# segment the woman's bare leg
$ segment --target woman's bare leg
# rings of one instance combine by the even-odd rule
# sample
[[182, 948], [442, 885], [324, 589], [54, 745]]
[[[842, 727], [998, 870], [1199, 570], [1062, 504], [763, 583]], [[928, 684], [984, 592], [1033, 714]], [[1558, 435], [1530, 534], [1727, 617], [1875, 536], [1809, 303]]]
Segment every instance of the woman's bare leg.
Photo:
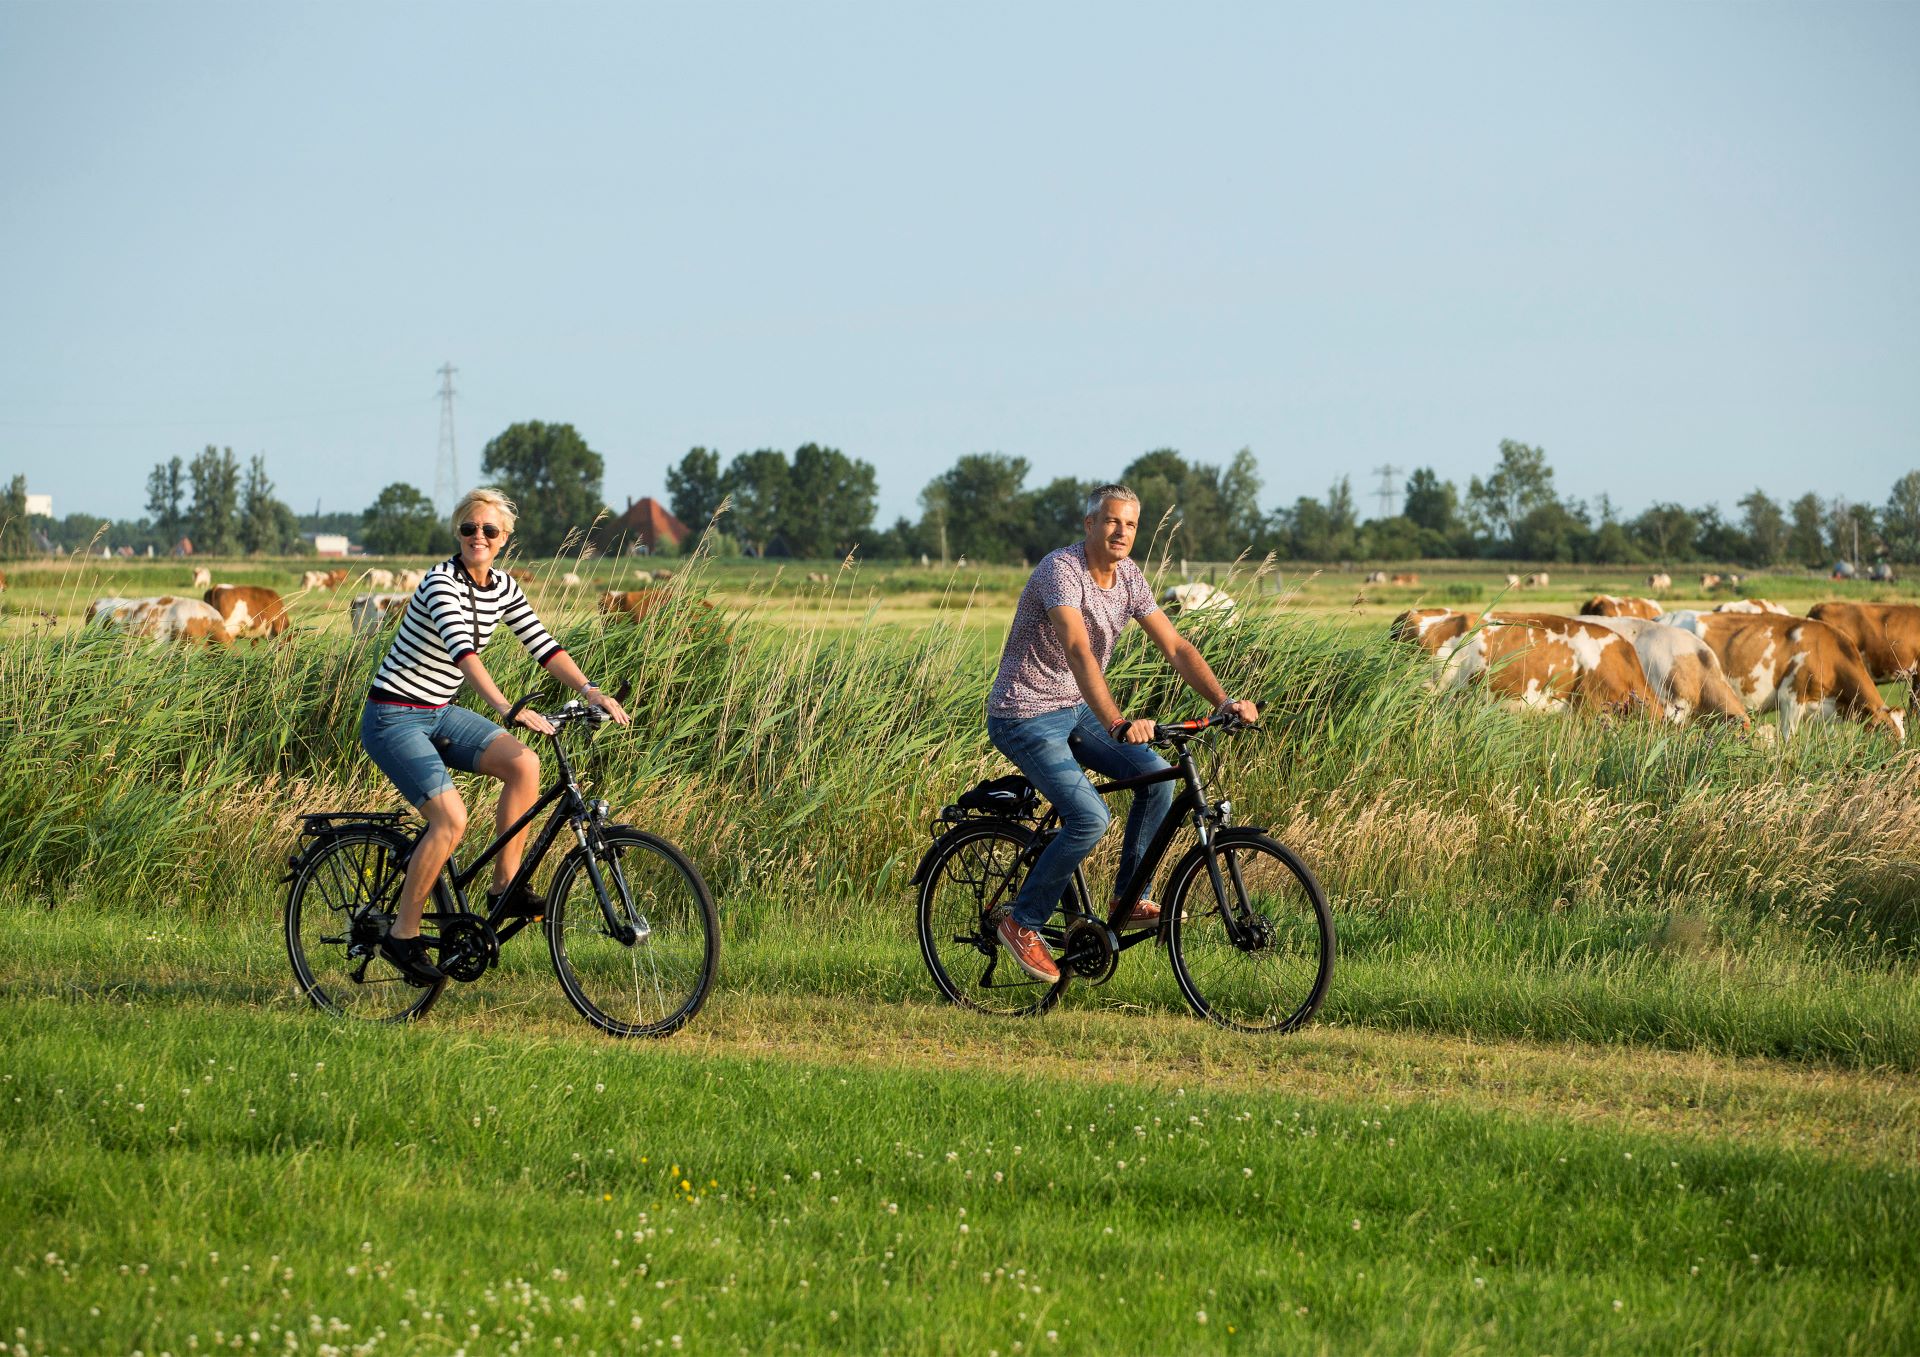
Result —
[[[496, 835], [503, 832], [536, 803], [539, 794], [540, 764], [536, 754], [510, 733], [490, 741], [476, 763], [476, 771], [499, 780], [503, 784], [496, 811]], [[492, 890], [496, 893], [504, 889], [520, 866], [527, 830], [523, 830], [503, 847], [496, 859], [492, 877]]]
[[467, 811], [456, 789], [451, 788], [427, 800], [420, 808], [429, 825], [418, 841], [409, 862], [400, 905], [389, 936], [402, 939], [418, 935], [425, 902], [434, 881], [467, 829]]

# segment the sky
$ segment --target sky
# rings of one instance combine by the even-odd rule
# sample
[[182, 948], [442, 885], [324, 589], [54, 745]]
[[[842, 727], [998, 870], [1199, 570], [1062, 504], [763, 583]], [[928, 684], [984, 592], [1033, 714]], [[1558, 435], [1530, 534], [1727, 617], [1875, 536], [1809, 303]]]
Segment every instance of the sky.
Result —
[[695, 444], [732, 454], [826, 442], [878, 469], [880, 522], [914, 514], [925, 482], [969, 451], [1026, 457], [1031, 479], [1107, 478], [1154, 447], [1217, 464], [1250, 447], [1271, 508], [1348, 476], [1369, 514], [1380, 465], [1486, 475], [1504, 437], [1545, 448], [1562, 492], [1635, 511], [1656, 500], [1731, 505], [1751, 489], [1879, 502], [1920, 453], [1920, 5], [844, 4], [0, 3], [0, 478], [19, 472], [63, 514], [138, 517], [153, 464], [213, 444], [264, 457], [278, 494], [300, 511], [362, 509], [393, 480], [434, 489], [440, 365], [454, 364], [460, 481], [478, 482], [484, 441], [519, 419], [571, 422], [605, 459], [608, 501], [664, 492], [665, 470]]

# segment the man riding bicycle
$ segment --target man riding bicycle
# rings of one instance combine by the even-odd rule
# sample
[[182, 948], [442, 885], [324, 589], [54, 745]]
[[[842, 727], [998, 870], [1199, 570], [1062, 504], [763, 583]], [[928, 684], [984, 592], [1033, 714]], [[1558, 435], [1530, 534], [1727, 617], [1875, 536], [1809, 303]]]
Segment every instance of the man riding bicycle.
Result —
[[[988, 702], [988, 737], [1058, 809], [1062, 828], [1036, 860], [1011, 907], [997, 923], [997, 937], [1024, 973], [1047, 984], [1059, 980], [1059, 970], [1038, 930], [1052, 917], [1074, 872], [1108, 828], [1109, 813], [1081, 766], [1115, 778], [1137, 777], [1169, 766], [1146, 745], [1154, 735], [1154, 719], [1125, 717], [1103, 678], [1117, 635], [1134, 618], [1185, 682], [1216, 707], [1252, 724], [1259, 714], [1255, 703], [1230, 698], [1197, 649], [1177, 632], [1154, 601], [1143, 571], [1130, 557], [1139, 522], [1140, 499], [1124, 485], [1104, 485], [1086, 499], [1085, 539], [1043, 557], [1024, 586]], [[1129, 903], [1118, 898], [1174, 799], [1170, 781], [1134, 791], [1108, 923], [1117, 931], [1158, 926], [1160, 907], [1147, 898]]]

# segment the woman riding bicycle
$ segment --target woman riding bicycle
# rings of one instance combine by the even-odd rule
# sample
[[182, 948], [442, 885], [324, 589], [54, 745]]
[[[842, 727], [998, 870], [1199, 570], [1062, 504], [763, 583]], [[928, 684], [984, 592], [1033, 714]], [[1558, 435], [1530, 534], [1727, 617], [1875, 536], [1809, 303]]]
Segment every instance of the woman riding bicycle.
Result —
[[[371, 685], [361, 721], [360, 740], [369, 756], [428, 823], [410, 855], [400, 904], [380, 951], [410, 979], [428, 985], [442, 978], [418, 934], [426, 897], [467, 828], [467, 810], [447, 768], [483, 774], [502, 782], [495, 823], [502, 833], [538, 799], [540, 771], [537, 754], [505, 730], [470, 710], [451, 705], [464, 680], [502, 716], [511, 706], [480, 660], [480, 653], [502, 622], [547, 672], [624, 726], [630, 719], [617, 700], [600, 692], [540, 622], [516, 580], [494, 565], [516, 526], [516, 506], [497, 490], [479, 487], [462, 496], [452, 516], [460, 547], [455, 555], [430, 569], [409, 600], [396, 635]], [[489, 914], [520, 866], [525, 830], [504, 845], [494, 864]], [[526, 709], [516, 723], [542, 735], [554, 732], [543, 715]]]

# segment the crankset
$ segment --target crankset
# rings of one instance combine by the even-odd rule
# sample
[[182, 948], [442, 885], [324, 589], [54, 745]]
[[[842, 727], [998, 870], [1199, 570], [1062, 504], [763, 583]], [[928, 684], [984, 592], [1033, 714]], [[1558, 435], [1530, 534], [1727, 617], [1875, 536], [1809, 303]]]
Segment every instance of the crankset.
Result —
[[1119, 958], [1118, 941], [1113, 931], [1107, 925], [1089, 918], [1081, 918], [1067, 930], [1062, 966], [1095, 986], [1103, 984], [1115, 974]]
[[477, 980], [499, 960], [499, 943], [495, 932], [485, 919], [477, 915], [458, 915], [442, 921], [439, 934], [438, 967], [451, 978], [464, 984]]

